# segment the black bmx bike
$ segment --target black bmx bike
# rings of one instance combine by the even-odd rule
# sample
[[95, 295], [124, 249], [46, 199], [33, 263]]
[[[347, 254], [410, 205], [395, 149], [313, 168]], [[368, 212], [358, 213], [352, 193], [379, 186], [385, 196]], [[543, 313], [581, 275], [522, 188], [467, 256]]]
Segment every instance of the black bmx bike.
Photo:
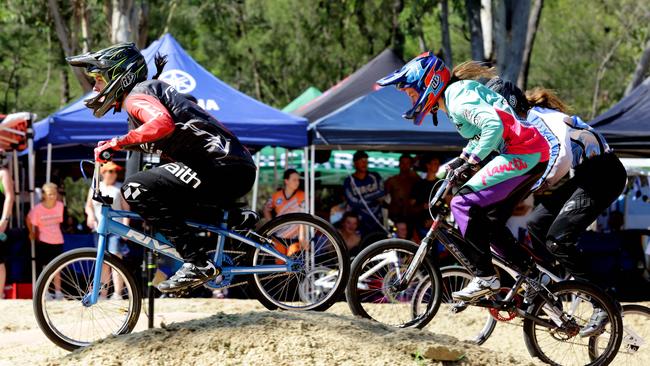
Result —
[[[494, 296], [488, 296], [469, 303], [457, 303], [450, 309], [454, 313], [459, 313], [473, 307], [486, 308], [495, 313], [514, 318], [523, 318], [523, 336], [530, 354], [549, 364], [566, 365], [604, 365], [610, 363], [617, 354], [623, 338], [623, 327], [621, 313], [614, 300], [596, 286], [586, 282], [575, 280], [564, 280], [552, 283], [542, 281], [539, 271], [532, 265], [528, 268], [519, 268], [505, 258], [495, 256], [496, 260], [513, 274], [514, 284], [508, 288], [504, 288]], [[353, 314], [398, 327], [423, 327], [433, 320], [441, 304], [451, 292], [448, 286], [459, 277], [442, 273], [434, 258], [428, 254], [436, 249], [438, 241], [443, 244], [467, 272], [473, 273], [473, 266], [463, 254], [462, 248], [467, 245], [459, 231], [445, 221], [450, 211], [443, 199], [454, 185], [455, 177], [451, 171], [440, 185], [430, 202], [430, 211], [434, 220], [427, 234], [419, 245], [409, 241], [398, 239], [388, 239], [380, 241], [363, 250], [354, 260], [346, 292], [347, 302]], [[596, 336], [580, 337], [580, 330], [587, 325], [591, 316], [597, 308], [605, 311], [609, 320]]]

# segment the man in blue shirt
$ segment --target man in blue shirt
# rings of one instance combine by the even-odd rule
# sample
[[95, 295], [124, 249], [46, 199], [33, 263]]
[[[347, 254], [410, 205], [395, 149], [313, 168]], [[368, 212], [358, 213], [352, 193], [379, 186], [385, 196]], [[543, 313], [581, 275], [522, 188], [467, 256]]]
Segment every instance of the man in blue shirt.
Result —
[[357, 151], [353, 156], [353, 161], [355, 169], [355, 173], [345, 179], [344, 186], [346, 200], [349, 206], [360, 218], [360, 230], [363, 236], [375, 232], [386, 232], [383, 226], [382, 204], [384, 195], [383, 184], [381, 177], [378, 173], [368, 171], [368, 155], [363, 151]]

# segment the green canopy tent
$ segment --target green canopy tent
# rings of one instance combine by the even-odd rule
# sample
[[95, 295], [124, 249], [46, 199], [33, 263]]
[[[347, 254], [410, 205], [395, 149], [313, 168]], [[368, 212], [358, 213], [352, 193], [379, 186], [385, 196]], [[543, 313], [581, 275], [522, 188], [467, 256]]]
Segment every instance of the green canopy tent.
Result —
[[281, 110], [286, 113], [291, 113], [309, 102], [322, 94], [320, 90], [312, 86], [307, 89], [300, 95]]
[[[278, 170], [282, 171], [286, 168], [293, 168], [301, 172], [304, 170], [304, 150], [296, 150], [289, 152], [279, 152], [270, 147], [267, 147], [260, 150], [260, 183], [274, 186], [279, 184], [274, 177], [274, 171]], [[352, 158], [355, 151], [351, 150], [334, 150], [327, 162], [315, 164], [315, 171], [321, 174], [319, 178], [322, 184], [330, 185], [341, 184], [346, 176], [354, 172], [353, 162]], [[368, 158], [369, 169], [380, 174], [380, 175], [385, 178], [399, 173], [399, 161], [400, 153], [386, 153], [374, 151], [368, 151], [369, 159]]]

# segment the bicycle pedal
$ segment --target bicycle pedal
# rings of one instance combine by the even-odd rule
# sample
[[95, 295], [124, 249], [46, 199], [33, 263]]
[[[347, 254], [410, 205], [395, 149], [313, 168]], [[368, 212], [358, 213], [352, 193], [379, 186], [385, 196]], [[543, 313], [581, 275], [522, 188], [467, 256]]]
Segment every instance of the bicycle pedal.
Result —
[[468, 306], [468, 304], [463, 301], [453, 305], [450, 309], [450, 312], [453, 314], [457, 314], [465, 310]]

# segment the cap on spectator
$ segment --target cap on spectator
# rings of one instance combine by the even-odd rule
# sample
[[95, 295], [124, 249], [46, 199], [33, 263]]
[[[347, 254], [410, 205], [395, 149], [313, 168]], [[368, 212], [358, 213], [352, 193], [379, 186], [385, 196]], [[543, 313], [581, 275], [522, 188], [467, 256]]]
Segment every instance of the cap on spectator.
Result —
[[109, 161], [101, 166], [100, 172], [103, 174], [104, 172], [112, 170], [117, 171], [115, 172], [122, 170], [123, 168], [117, 164], [111, 161]]
[[359, 150], [361, 151], [356, 151], [353, 156], [353, 162], [355, 162], [358, 160], [365, 158], [367, 159], [368, 157], [367, 153], [365, 151]]

